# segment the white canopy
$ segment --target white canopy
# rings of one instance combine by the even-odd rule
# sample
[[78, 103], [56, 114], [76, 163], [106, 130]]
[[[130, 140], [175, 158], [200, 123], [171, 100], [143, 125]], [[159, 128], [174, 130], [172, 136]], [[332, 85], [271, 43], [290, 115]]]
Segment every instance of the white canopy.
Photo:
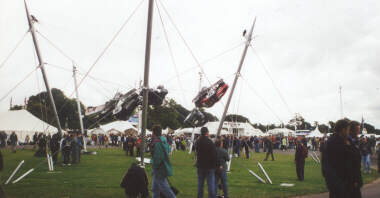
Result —
[[17, 110], [0, 113], [0, 131], [5, 131], [8, 135], [15, 131], [17, 135], [20, 142], [24, 142], [27, 135], [29, 135], [31, 141], [33, 136], [35, 132], [47, 134], [52, 134], [58, 132], [58, 129], [41, 120], [33, 115], [29, 112], [23, 109], [24, 110]]
[[123, 132], [129, 129], [133, 129], [137, 131], [138, 131], [130, 122], [126, 121], [116, 121], [109, 123], [101, 126], [93, 130], [92, 129], [92, 133], [98, 134], [101, 133], [119, 132]]
[[295, 132], [292, 130], [285, 128], [274, 128], [276, 129], [272, 129], [267, 132], [267, 134], [274, 135], [279, 135], [281, 134], [285, 136], [295, 136]]
[[317, 126], [316, 129], [311, 132], [307, 135], [308, 138], [317, 137], [319, 138], [324, 137], [324, 133], [323, 135], [319, 130]]
[[265, 132], [264, 134], [260, 129], [252, 128], [254, 127], [246, 129], [245, 130], [241, 136], [266, 136]]

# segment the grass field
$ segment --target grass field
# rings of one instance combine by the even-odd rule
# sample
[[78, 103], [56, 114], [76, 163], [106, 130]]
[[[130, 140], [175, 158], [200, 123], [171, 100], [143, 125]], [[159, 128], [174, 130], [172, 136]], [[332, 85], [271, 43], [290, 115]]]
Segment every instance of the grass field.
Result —
[[[30, 150], [20, 150], [15, 154], [3, 149], [4, 163], [4, 169], [1, 173], [1, 179], [2, 187], [7, 197], [11, 198], [42, 197], [76, 197], [80, 198], [93, 197], [125, 197], [123, 189], [119, 187], [120, 181], [131, 163], [135, 161], [135, 158], [125, 156], [124, 152], [120, 149], [99, 149], [97, 155], [82, 155], [81, 164], [68, 167], [63, 167], [59, 165], [55, 167], [55, 173], [48, 173], [47, 163], [44, 158], [39, 158], [33, 157], [34, 151]], [[327, 191], [321, 172], [320, 165], [317, 164], [309, 157], [306, 162], [305, 169], [305, 182], [300, 182], [296, 181], [295, 166], [293, 160], [293, 155], [285, 154], [275, 154], [276, 161], [263, 161], [264, 153], [254, 154], [254, 159], [247, 160], [242, 158], [238, 159], [234, 158], [231, 167], [231, 172], [228, 176], [229, 191], [232, 198], [267, 197], [285, 197], [323, 192]], [[185, 152], [178, 151], [174, 153], [171, 161], [173, 165], [174, 176], [170, 177], [171, 183], [180, 190], [179, 198], [192, 198], [196, 197], [197, 187], [197, 179], [196, 169], [194, 166], [193, 155], [191, 156]], [[24, 159], [25, 163], [14, 178], [17, 178], [32, 167], [36, 170], [16, 184], [3, 185], [17, 164]], [[274, 185], [260, 183], [258, 180], [249, 174], [247, 169], [250, 169], [264, 178], [257, 165], [258, 162], [262, 163], [272, 180]], [[375, 179], [379, 176], [376, 172], [363, 178], [367, 183]], [[295, 187], [280, 187], [280, 183], [294, 183]], [[151, 168], [147, 165], [146, 170], [149, 177], [150, 177]]]

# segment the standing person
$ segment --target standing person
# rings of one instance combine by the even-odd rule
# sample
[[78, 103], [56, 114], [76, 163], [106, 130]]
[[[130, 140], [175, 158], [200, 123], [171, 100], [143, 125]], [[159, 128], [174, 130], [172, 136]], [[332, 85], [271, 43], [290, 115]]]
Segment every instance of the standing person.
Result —
[[370, 164], [371, 166], [370, 156], [372, 155], [372, 151], [371, 146], [368, 142], [367, 138], [365, 137], [364, 137], [361, 144], [360, 144], [359, 148], [361, 153], [363, 165], [364, 167], [364, 173], [370, 173]]
[[217, 167], [215, 175], [215, 179], [216, 195], [217, 193], [218, 185], [218, 181], [221, 180], [224, 197], [224, 198], [228, 198], [228, 189], [227, 174], [226, 172], [227, 168], [227, 164], [226, 162], [230, 160], [229, 156], [227, 152], [223, 147], [224, 144], [222, 140], [221, 141], [220, 139], [215, 142], [217, 158]]
[[363, 185], [362, 177], [361, 172], [361, 156], [359, 146], [358, 135], [360, 132], [360, 123], [356, 121], [351, 121], [350, 124], [350, 132], [348, 138], [348, 139], [350, 143], [348, 146], [348, 152], [349, 162], [347, 165], [350, 170], [351, 170], [349, 175], [348, 176], [348, 182], [346, 183], [347, 195], [349, 195], [349, 198], [361, 198], [361, 188]]
[[258, 153], [259, 153], [260, 143], [259, 145], [259, 140], [257, 136], [254, 136], [253, 143], [254, 141], [255, 152]]
[[296, 141], [296, 147], [295, 158], [296, 170], [297, 176], [299, 181], [303, 181], [304, 179], [304, 174], [305, 158], [306, 158], [308, 154], [308, 150], [307, 150], [306, 146], [303, 145], [301, 141], [297, 140], [299, 141]]
[[197, 198], [203, 198], [204, 182], [207, 178], [208, 192], [208, 198], [216, 198], [215, 177], [215, 169], [217, 166], [217, 157], [215, 144], [209, 139], [209, 132], [207, 127], [201, 127], [201, 136], [198, 141], [197, 146], [197, 157], [198, 187], [198, 191]]
[[35, 134], [33, 136], [33, 150], [35, 150], [37, 146], [38, 140], [38, 134], [36, 131]]
[[31, 144], [30, 143], [30, 138], [28, 134], [25, 138], [24, 144], [27, 145]]
[[13, 131], [11, 135], [10, 136], [10, 140], [11, 148], [13, 153], [16, 153], [16, 148], [18, 140], [18, 138], [14, 131]]
[[130, 156], [134, 156], [134, 152], [135, 140], [133, 136], [131, 134], [128, 139], [128, 143], [129, 153]]
[[152, 166], [152, 174], [153, 178], [152, 187], [152, 198], [159, 198], [161, 193], [167, 198], [174, 198], [176, 197], [174, 193], [171, 189], [168, 183], [167, 178], [168, 176], [172, 176], [172, 167], [169, 158], [169, 147], [166, 138], [162, 137], [162, 130], [161, 126], [157, 125], [153, 127], [152, 156], [151, 162]]
[[63, 149], [62, 147], [63, 157], [63, 165], [70, 165], [68, 166], [72, 165], [70, 163], [70, 155], [71, 149], [72, 139], [70, 135], [66, 135], [66, 137], [63, 141], [62, 143]]
[[282, 149], [283, 151], [287, 150], [287, 140], [284, 136], [282, 139]]
[[249, 150], [249, 146], [248, 137], [244, 138], [243, 137], [242, 146], [244, 147], [245, 151], [246, 159], [249, 159], [249, 155], [250, 151]]
[[265, 138], [265, 146], [267, 150], [266, 157], [264, 160], [265, 161], [267, 161], [269, 156], [270, 154], [272, 158], [272, 161], [274, 161], [273, 149], [273, 145], [274, 146], [272, 141], [268, 138]]
[[52, 138], [50, 142], [50, 146], [52, 157], [53, 163], [56, 164], [58, 160], [58, 153], [60, 145], [59, 146], [60, 140], [61, 139], [59, 134], [58, 132], [54, 134], [53, 134]]
[[322, 163], [322, 171], [324, 174], [326, 183], [329, 193], [330, 198], [347, 198], [346, 194], [347, 190], [346, 188], [347, 178], [350, 173], [347, 170], [346, 166], [348, 162], [347, 155], [347, 137], [349, 133], [349, 121], [344, 119], [337, 121], [334, 129], [334, 133], [329, 139], [324, 150]]

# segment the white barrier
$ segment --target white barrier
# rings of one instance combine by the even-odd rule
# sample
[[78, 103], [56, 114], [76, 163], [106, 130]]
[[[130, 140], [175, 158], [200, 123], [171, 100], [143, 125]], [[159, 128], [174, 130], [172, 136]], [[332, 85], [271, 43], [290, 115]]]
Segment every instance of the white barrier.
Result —
[[12, 183], [14, 184], [21, 180], [22, 179], [33, 171], [35, 170], [33, 168], [31, 169], [24, 174], [14, 181]]
[[251, 170], [248, 169], [248, 171], [260, 181], [265, 184], [266, 183], [265, 180], [264, 180], [256, 174]]
[[24, 162], [24, 160], [22, 160], [13, 172], [6, 182], [5, 185], [8, 184], [13, 177], [22, 165]]
[[262, 165], [258, 162], [258, 166], [259, 166], [262, 172], [263, 172], [270, 184], [272, 184], [272, 182], [270, 178], [264, 169]]

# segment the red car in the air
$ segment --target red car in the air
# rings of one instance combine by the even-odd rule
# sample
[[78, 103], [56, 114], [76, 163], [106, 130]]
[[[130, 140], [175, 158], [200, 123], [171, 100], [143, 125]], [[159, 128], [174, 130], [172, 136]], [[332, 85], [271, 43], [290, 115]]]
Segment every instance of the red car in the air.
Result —
[[207, 87], [202, 88], [202, 89], [198, 94], [193, 100], [193, 101], [198, 108], [206, 107], [207, 108], [211, 107], [222, 98], [227, 91], [229, 86], [221, 79], [210, 87], [206, 88]]

